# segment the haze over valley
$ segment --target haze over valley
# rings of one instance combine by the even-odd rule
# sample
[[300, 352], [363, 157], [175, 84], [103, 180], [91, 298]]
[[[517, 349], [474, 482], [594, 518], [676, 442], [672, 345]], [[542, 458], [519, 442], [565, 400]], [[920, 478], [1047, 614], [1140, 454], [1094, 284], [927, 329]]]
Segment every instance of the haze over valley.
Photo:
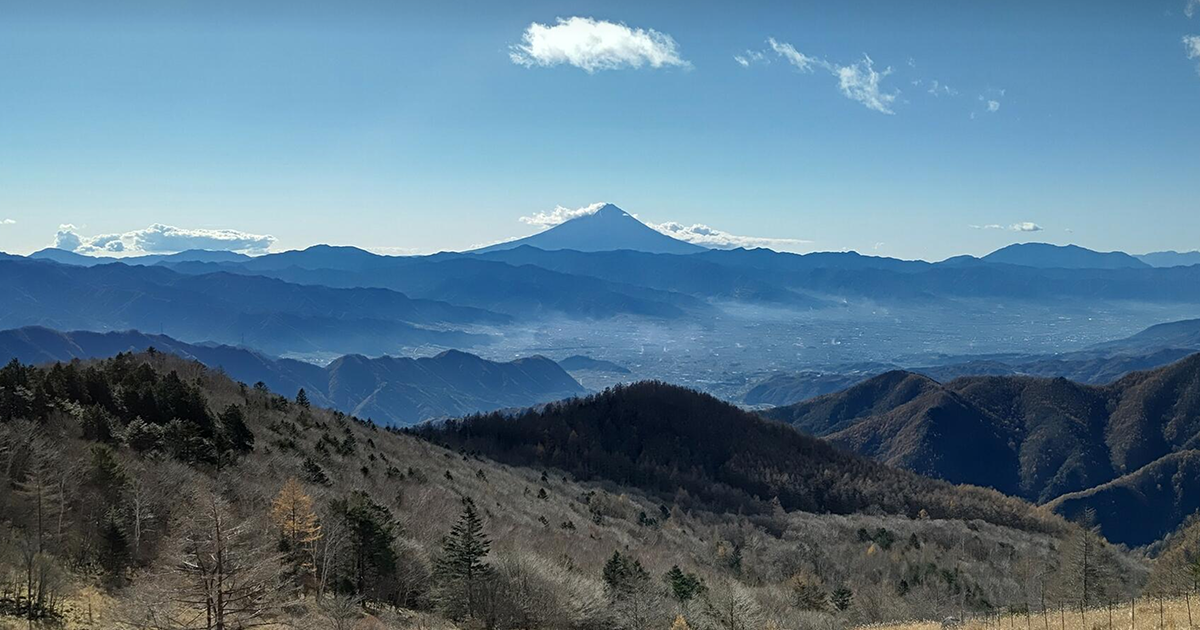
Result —
[[[649, 227], [613, 204], [596, 204], [589, 212], [524, 239], [471, 252], [399, 257], [376, 255], [354, 247], [321, 247], [249, 257], [185, 251], [176, 255], [103, 259], [51, 248], [3, 261], [5, 289], [14, 297], [0, 318], [2, 327], [42, 326], [63, 331], [144, 331], [194, 344], [217, 343], [321, 365], [345, 355], [425, 357], [450, 349], [467, 351], [496, 362], [542, 354], [553, 359], [582, 355], [616, 364], [629, 372], [578, 370], [578, 378], [593, 391], [618, 382], [658, 379], [699, 389], [738, 402], [763, 378], [800, 372], [824, 373], [967, 363], [982, 359], [1029, 360], [1028, 356], [1085, 352], [1164, 322], [1194, 318], [1200, 310], [1200, 266], [1154, 267], [1122, 253], [1101, 255], [1082, 248], [1034, 245], [1012, 246], [982, 258], [958, 257], [942, 262], [908, 261], [847, 252], [798, 255], [762, 249], [715, 250], [679, 241]], [[1124, 255], [1124, 266], [1108, 262]]]

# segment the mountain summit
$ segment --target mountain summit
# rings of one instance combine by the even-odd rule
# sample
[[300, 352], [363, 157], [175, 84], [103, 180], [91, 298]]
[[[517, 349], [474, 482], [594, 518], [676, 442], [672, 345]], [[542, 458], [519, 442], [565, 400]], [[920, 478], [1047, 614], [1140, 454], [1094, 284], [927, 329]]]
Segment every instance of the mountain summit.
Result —
[[1124, 252], [1100, 252], [1073, 245], [1060, 246], [1047, 243], [1017, 243], [997, 250], [983, 257], [986, 262], [1010, 264], [1041, 268], [1098, 269], [1124, 269], [1147, 268], [1152, 266]]
[[704, 247], [679, 240], [656, 231], [615, 205], [605, 204], [593, 213], [578, 217], [531, 236], [478, 249], [473, 253], [484, 253], [512, 249], [523, 246], [529, 246], [544, 250], [573, 250], [585, 252], [632, 250], [650, 253], [677, 254], [688, 254], [706, 251]]

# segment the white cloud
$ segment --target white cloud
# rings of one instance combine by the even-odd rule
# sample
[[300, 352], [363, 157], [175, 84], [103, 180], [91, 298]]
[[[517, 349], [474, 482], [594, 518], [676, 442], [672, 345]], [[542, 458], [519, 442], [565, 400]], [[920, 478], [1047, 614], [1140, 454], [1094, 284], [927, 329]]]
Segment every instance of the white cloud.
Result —
[[779, 42], [773, 38], [769, 38], [768, 43], [775, 52], [794, 66], [803, 71], [811, 71], [814, 65], [819, 65], [828, 69], [830, 66], [827, 62], [805, 55], [797, 51], [795, 47], [788, 43], [783, 43]]
[[[929, 89], [927, 91], [928, 94], [935, 96], [956, 96], [960, 93], [955, 89], [947, 85], [941, 83], [937, 80], [931, 80]], [[920, 85], [919, 81], [914, 83], [914, 85]]]
[[880, 90], [880, 81], [892, 72], [890, 67], [881, 72], [877, 72], [874, 68], [872, 59], [865, 53], [863, 61], [849, 66], [841, 66], [836, 69], [836, 74], [839, 79], [839, 86], [842, 92], [846, 97], [859, 102], [870, 109], [885, 114], [893, 114], [891, 107], [897, 96], [897, 92], [885, 93]]
[[[1002, 104], [1000, 99], [1006, 95], [1006, 89], [988, 88], [982, 93], [978, 95], [977, 100], [982, 106], [984, 112], [992, 114], [997, 113], [1000, 109]], [[975, 117], [973, 112], [971, 118]]]
[[864, 54], [862, 60], [850, 65], [841, 65], [801, 53], [795, 47], [788, 43], [769, 38], [768, 43], [772, 50], [802, 72], [811, 72], [816, 68], [824, 69], [838, 79], [839, 88], [843, 95], [862, 104], [871, 110], [886, 114], [893, 114], [892, 106], [898, 95], [898, 91], [886, 92], [882, 90], [881, 81], [893, 72], [890, 66], [881, 71], [875, 70], [873, 61], [869, 55]]
[[748, 50], [742, 54], [733, 56], [736, 63], [744, 67], [748, 67], [753, 64], [758, 63], [769, 64], [770, 62], [763, 52]]
[[53, 247], [70, 251], [74, 251], [81, 247], [82, 241], [81, 237], [75, 233], [76, 226], [69, 224], [61, 224], [57, 232], [53, 243]]
[[192, 249], [198, 249], [263, 253], [276, 241], [273, 236], [252, 234], [230, 229], [191, 229], [155, 224], [144, 229], [115, 234], [105, 234], [93, 236], [81, 236], [76, 225], [62, 224], [55, 236], [54, 247], [83, 254], [100, 255], [131, 255], [171, 253]]
[[590, 205], [575, 209], [557, 206], [551, 212], [539, 212], [533, 215], [520, 217], [519, 220], [523, 223], [543, 228], [552, 227], [576, 218], [592, 214], [604, 206], [606, 202], [599, 202]]
[[1189, 18], [1191, 18], [1197, 13], [1197, 9], [1200, 9], [1200, 0], [1188, 0], [1184, 10], [1185, 15]]
[[668, 221], [660, 224], [647, 223], [648, 226], [668, 236], [691, 243], [717, 249], [752, 248], [762, 247], [780, 251], [790, 251], [802, 248], [812, 241], [800, 239], [745, 236], [737, 235], [702, 224], [685, 225], [677, 222]]
[[[1185, 36], [1182, 40], [1186, 50], [1188, 59], [1200, 59], [1200, 35], [1191, 35], [1189, 36]], [[1200, 63], [1197, 66], [1197, 72], [1200, 72]], [[1199, 4], [1200, 0], [1196, 0]]]
[[554, 66], [566, 63], [590, 73], [602, 70], [649, 67], [658, 68], [669, 66], [690, 67], [690, 63], [681, 58], [676, 41], [668, 35], [651, 29], [633, 29], [623, 24], [581, 17], [573, 17], [565, 19], [559, 18], [554, 26], [532, 22], [523, 34], [522, 43], [510, 47], [510, 59], [517, 64], [527, 66]]
[[1016, 223], [1006, 226], [999, 224], [971, 225], [970, 227], [974, 229], [989, 230], [1006, 230], [1020, 232], [1038, 232], [1044, 230], [1041, 226], [1035, 223], [1026, 221]]
[[13, 225], [17, 223], [16, 221], [12, 219], [6, 218], [7, 219], [0, 220], [0, 225]]

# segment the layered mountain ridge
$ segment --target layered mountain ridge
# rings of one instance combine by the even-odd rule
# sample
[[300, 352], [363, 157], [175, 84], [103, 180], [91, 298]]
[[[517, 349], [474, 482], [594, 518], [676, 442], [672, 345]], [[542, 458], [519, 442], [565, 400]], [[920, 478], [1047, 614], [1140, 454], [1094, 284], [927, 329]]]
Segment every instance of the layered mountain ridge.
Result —
[[[1084, 385], [1063, 379], [1020, 376], [981, 376], [956, 378], [944, 384], [922, 375], [900, 371], [886, 373], [837, 393], [770, 410], [764, 414], [863, 455], [949, 481], [985, 486], [1041, 503], [1049, 503], [1069, 516], [1087, 506], [1098, 510], [1104, 527], [1116, 528], [1121, 515], [1103, 507], [1120, 494], [1126, 504], [1146, 485], [1144, 477], [1162, 478], [1150, 473], [1200, 446], [1200, 353], [1159, 369], [1132, 373], [1108, 385]], [[1175, 474], [1165, 495], [1177, 498], [1165, 504], [1143, 497], [1144, 508], [1162, 511], [1167, 516], [1141, 527], [1123, 526], [1116, 540], [1133, 544], [1147, 544], [1178, 526], [1191, 510], [1188, 497], [1200, 492], [1200, 477]]]
[[272, 390], [293, 395], [302, 388], [314, 403], [373, 420], [382, 425], [404, 426], [431, 419], [463, 415], [513, 407], [525, 407], [586, 393], [583, 387], [552, 360], [537, 355], [508, 362], [492, 362], [462, 351], [446, 351], [431, 357], [416, 358], [343, 356], [325, 366], [295, 360], [274, 358], [243, 348], [214, 344], [188, 344], [163, 335], [148, 335], [134, 331], [103, 333], [81, 331], [64, 333], [38, 327], [0, 331], [0, 363], [15, 360], [33, 364], [110, 357], [122, 352], [142, 352], [150, 347], [201, 363], [246, 383], [262, 382]]

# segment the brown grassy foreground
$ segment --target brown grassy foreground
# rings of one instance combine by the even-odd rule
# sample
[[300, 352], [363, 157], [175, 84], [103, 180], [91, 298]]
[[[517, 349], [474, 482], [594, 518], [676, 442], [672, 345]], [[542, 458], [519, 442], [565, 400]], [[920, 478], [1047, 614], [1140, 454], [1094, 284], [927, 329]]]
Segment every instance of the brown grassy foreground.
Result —
[[[1130, 602], [1114, 603], [1111, 608], [1092, 608], [1081, 613], [1078, 608], [1048, 606], [1046, 613], [1034, 612], [972, 617], [961, 621], [956, 627], [960, 630], [1110, 630], [1186, 630], [1200, 624], [1200, 599], [1193, 596], [1174, 598], [1143, 597], [1137, 600], [1134, 607]], [[876, 630], [940, 630], [956, 625], [953, 621], [917, 621], [896, 623], [874, 624], [858, 627]]]

